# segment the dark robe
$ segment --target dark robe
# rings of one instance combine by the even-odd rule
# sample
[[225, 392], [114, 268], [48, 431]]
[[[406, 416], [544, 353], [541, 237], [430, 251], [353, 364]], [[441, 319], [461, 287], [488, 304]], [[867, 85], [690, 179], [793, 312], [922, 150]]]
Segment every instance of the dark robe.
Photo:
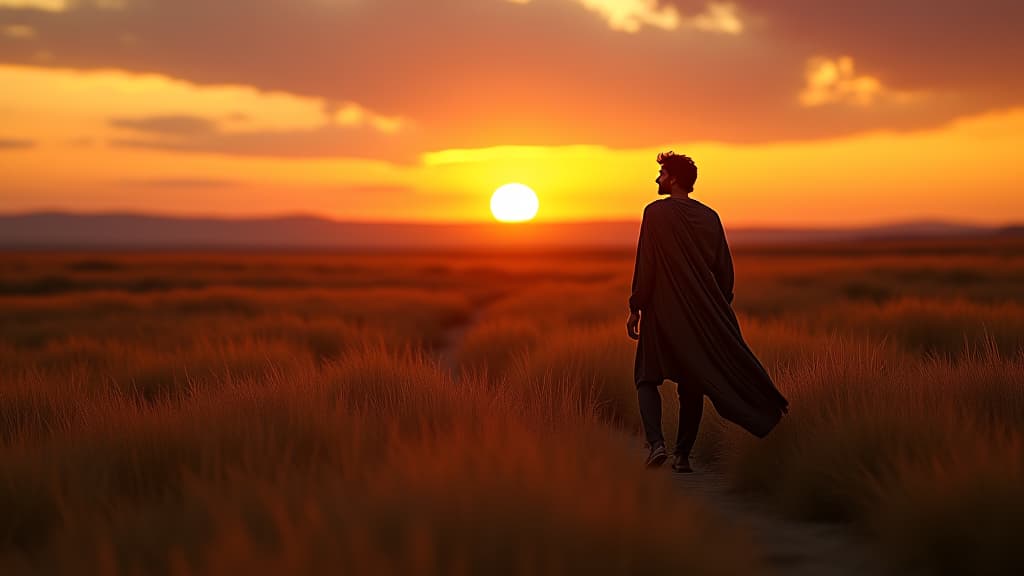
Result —
[[641, 311], [640, 335], [635, 357], [635, 381], [661, 384], [664, 379], [699, 385], [710, 399], [719, 414], [759, 437], [767, 436], [787, 410], [788, 402], [776, 388], [768, 374], [744, 341], [732, 306], [734, 277], [732, 259], [720, 219], [715, 211], [696, 200], [667, 197], [650, 203], [645, 209], [639, 237], [629, 306], [632, 312]]

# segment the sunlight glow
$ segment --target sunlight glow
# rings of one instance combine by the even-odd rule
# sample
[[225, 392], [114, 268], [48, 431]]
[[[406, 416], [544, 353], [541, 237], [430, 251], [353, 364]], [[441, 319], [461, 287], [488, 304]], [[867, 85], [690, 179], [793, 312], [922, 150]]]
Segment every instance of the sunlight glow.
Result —
[[521, 222], [531, 220], [537, 213], [539, 206], [539, 201], [534, 191], [525, 185], [517, 183], [510, 183], [498, 188], [491, 197], [491, 210], [496, 220], [503, 222]]

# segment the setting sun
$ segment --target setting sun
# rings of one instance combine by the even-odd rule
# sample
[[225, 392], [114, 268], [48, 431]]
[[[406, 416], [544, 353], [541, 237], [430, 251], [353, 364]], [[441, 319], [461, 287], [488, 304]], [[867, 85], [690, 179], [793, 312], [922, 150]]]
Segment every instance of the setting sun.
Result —
[[497, 220], [503, 222], [521, 222], [531, 220], [537, 213], [539, 206], [539, 201], [537, 195], [531, 188], [519, 183], [512, 183], [499, 187], [492, 196], [490, 204], [492, 213]]

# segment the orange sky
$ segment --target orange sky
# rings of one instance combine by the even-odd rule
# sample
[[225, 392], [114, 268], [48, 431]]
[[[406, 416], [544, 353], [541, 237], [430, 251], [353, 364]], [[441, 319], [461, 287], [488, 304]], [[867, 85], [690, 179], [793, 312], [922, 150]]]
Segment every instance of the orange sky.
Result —
[[541, 220], [637, 219], [644, 204], [656, 198], [657, 152], [668, 149], [692, 155], [700, 169], [695, 196], [718, 210], [728, 225], [849, 225], [926, 218], [997, 224], [1023, 220], [1021, 153], [1024, 136], [1024, 79], [1013, 73], [1024, 53], [1024, 43], [1012, 24], [1024, 18], [1020, 3], [910, 0], [823, 4], [806, 0], [715, 2], [691, 0], [261, 0], [206, 2], [195, 0], [0, 0], [0, 213], [46, 209], [244, 216], [302, 212], [349, 220], [432, 221], [490, 220], [488, 197], [501, 184], [520, 181], [538, 191]]

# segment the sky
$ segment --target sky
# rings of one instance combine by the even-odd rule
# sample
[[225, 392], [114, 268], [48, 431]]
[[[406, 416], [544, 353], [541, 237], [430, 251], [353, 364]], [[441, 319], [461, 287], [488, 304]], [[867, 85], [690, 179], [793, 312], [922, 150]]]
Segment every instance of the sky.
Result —
[[700, 169], [693, 196], [717, 210], [727, 226], [851, 226], [930, 218], [993, 225], [1024, 221], [1024, 74], [1018, 73], [1024, 56], [1024, 2], [1009, 0], [714, 1], [694, 0], [0, 0], [0, 214], [45, 210], [243, 217], [303, 213], [359, 221], [489, 221], [489, 196], [501, 185], [516, 181], [534, 189], [541, 201], [537, 221], [638, 219], [645, 204], [657, 198], [658, 151], [690, 154]]

